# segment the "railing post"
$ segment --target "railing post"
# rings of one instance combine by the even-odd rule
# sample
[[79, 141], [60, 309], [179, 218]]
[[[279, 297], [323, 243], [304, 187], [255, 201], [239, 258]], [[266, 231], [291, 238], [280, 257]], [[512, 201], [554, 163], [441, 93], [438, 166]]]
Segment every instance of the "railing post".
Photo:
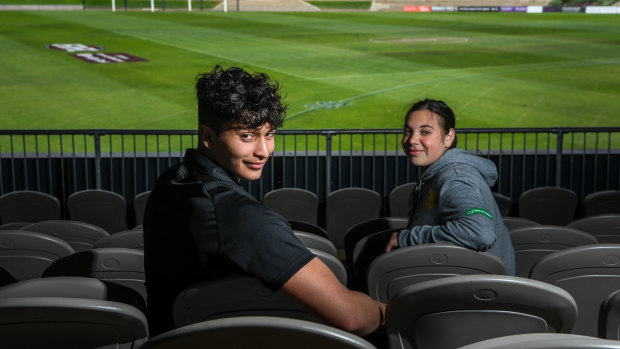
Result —
[[332, 131], [328, 131], [325, 135], [326, 139], [326, 146], [325, 169], [325, 202], [327, 202], [327, 198], [331, 190], [331, 169], [332, 147]]
[[557, 133], [556, 156], [556, 164], [555, 185], [557, 186], [561, 186], [562, 174], [562, 164], [563, 142], [563, 131], [558, 129]]
[[96, 189], [101, 189], [101, 143], [100, 136], [99, 132], [94, 132], [93, 137], [94, 135], [95, 157], [95, 179]]

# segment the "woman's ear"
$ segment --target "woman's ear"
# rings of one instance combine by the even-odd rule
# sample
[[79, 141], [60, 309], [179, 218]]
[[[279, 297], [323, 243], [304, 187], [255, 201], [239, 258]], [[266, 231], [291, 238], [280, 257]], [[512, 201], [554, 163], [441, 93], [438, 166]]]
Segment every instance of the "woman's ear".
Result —
[[450, 128], [449, 132], [444, 136], [444, 142], [445, 148], [450, 148], [455, 138], [455, 130], [454, 128]]

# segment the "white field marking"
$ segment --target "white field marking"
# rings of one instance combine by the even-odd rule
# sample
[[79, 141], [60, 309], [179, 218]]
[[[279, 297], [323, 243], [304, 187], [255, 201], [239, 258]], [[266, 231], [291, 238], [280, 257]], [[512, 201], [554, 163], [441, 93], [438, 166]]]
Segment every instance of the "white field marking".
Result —
[[602, 108], [595, 118], [591, 125], [593, 127], [597, 125], [600, 119], [604, 112], [604, 108], [603, 110]]
[[376, 39], [372, 38], [368, 40], [374, 43], [381, 44], [404, 43], [455, 43], [468, 42], [470, 38], [464, 37], [432, 37], [426, 38], [404, 37], [406, 38], [386, 39]]
[[535, 110], [538, 105], [544, 100], [544, 96], [540, 96], [539, 98], [534, 105], [533, 105], [511, 124], [513, 126], [520, 124], [525, 117], [531, 112], [529, 111]]
[[471, 99], [467, 102], [455, 110], [460, 110], [464, 109], [472, 103], [476, 101], [485, 95], [495, 87], [491, 86], [484, 91], [479, 94]]

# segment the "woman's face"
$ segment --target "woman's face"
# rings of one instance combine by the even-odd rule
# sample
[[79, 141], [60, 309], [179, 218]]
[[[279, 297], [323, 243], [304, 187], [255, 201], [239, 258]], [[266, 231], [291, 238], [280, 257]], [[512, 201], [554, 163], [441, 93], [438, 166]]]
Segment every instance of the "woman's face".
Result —
[[450, 129], [445, 135], [443, 130], [439, 124], [439, 116], [425, 109], [412, 112], [406, 116], [402, 141], [402, 146], [405, 153], [413, 165], [422, 167], [426, 167], [430, 165], [440, 158], [443, 154], [451, 145], [455, 135], [454, 129]]

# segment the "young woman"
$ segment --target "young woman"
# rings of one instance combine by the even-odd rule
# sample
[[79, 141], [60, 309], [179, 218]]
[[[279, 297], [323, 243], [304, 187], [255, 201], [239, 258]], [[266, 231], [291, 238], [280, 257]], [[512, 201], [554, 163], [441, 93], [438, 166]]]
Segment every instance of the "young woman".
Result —
[[426, 99], [414, 104], [406, 114], [402, 142], [402, 147], [412, 164], [423, 168], [424, 172], [410, 198], [408, 228], [393, 235], [386, 248], [386, 253], [399, 247], [430, 243], [451, 243], [478, 251], [487, 251], [496, 255], [504, 262], [509, 274], [515, 275], [514, 252], [509, 235], [490, 189], [497, 179], [497, 171], [493, 162], [456, 148], [455, 118], [453, 111], [442, 101]]

